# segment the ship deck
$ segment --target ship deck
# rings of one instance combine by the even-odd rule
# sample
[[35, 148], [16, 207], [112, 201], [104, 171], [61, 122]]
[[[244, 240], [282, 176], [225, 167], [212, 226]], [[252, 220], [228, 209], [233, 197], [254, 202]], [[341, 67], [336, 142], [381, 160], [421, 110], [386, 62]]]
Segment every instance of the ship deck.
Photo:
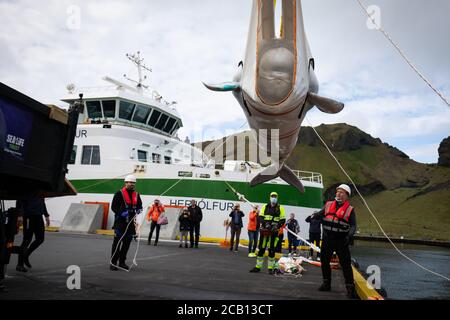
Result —
[[[279, 300], [302, 299], [346, 299], [342, 270], [333, 270], [332, 292], [319, 292], [317, 289], [321, 282], [321, 272], [319, 267], [305, 264], [306, 272], [300, 277], [285, 276], [281, 277], [269, 275], [265, 268], [260, 274], [249, 273], [255, 262], [255, 258], [248, 258], [246, 248], [241, 248], [238, 254], [217, 246], [201, 243], [198, 249], [179, 248], [178, 243], [161, 241], [157, 246], [147, 246], [146, 241], [142, 241], [138, 256], [138, 265], [129, 272], [109, 270], [109, 256], [113, 237], [100, 235], [83, 235], [58, 232], [59, 233], [46, 233], [46, 239], [43, 245], [29, 258], [33, 268], [26, 273], [20, 273], [15, 270], [17, 255], [12, 255], [6, 279], [7, 292], [0, 292], [0, 299], [118, 299], [219, 300], [249, 300], [272, 299]], [[81, 270], [81, 290], [67, 290], [66, 282], [69, 275], [66, 271], [69, 265], [78, 265]], [[130, 265], [136, 249], [136, 242], [133, 242], [129, 251], [127, 263]], [[15, 242], [20, 244], [21, 238], [17, 237]]]

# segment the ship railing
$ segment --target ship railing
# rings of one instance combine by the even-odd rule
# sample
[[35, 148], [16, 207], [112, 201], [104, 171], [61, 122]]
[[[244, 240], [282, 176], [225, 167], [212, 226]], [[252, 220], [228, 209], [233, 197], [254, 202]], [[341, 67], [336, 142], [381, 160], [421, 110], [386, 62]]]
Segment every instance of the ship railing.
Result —
[[296, 170], [292, 170], [300, 180], [313, 182], [321, 184], [323, 183], [322, 175], [320, 173], [314, 172], [304, 171]]

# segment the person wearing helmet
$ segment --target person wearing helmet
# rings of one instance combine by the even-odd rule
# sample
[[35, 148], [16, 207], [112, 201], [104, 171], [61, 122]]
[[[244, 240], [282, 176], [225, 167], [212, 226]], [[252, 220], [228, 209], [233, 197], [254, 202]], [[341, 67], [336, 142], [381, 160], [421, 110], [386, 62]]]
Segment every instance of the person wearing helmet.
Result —
[[129, 267], [125, 263], [127, 254], [133, 237], [136, 233], [135, 223], [133, 221], [136, 215], [140, 214], [142, 211], [142, 201], [140, 195], [135, 191], [136, 177], [133, 175], [127, 175], [125, 179], [124, 178], [125, 185], [122, 189], [116, 192], [112, 201], [111, 208], [115, 215], [115, 218], [113, 228], [115, 232], [112, 248], [110, 270], [117, 271], [117, 262], [119, 261], [119, 267], [123, 269], [129, 270]]
[[261, 225], [260, 230], [260, 239], [256, 265], [250, 272], [260, 272], [264, 261], [264, 253], [269, 245], [268, 266], [269, 274], [273, 274], [273, 270], [275, 265], [275, 252], [279, 239], [279, 231], [286, 220], [284, 207], [278, 203], [278, 195], [275, 191], [270, 194], [270, 202], [262, 207], [260, 213], [260, 221]]
[[331, 291], [331, 276], [330, 259], [335, 251], [338, 256], [340, 264], [343, 270], [348, 297], [352, 299], [356, 297], [349, 245], [356, 230], [356, 223], [355, 210], [350, 204], [348, 200], [351, 194], [351, 188], [345, 184], [341, 184], [336, 189], [336, 195], [334, 200], [326, 202], [325, 206], [313, 215], [317, 218], [321, 218], [322, 222], [323, 236], [321, 248], [321, 266], [323, 279], [323, 283], [319, 288], [320, 291]]

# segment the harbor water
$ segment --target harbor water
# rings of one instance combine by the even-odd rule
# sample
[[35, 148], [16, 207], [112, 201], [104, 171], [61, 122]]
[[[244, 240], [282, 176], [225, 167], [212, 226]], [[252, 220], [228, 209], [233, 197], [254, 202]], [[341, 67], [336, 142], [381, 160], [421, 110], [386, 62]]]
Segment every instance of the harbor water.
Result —
[[[442, 278], [425, 271], [403, 257], [388, 243], [365, 241], [356, 241], [352, 249], [352, 257], [356, 259], [359, 264], [360, 271], [366, 272], [368, 266], [373, 265], [379, 266], [381, 278], [381, 287], [386, 290], [388, 299], [450, 299], [450, 282]], [[450, 248], [421, 245], [401, 244], [396, 244], [402, 252], [425, 267], [433, 271], [450, 278]]]

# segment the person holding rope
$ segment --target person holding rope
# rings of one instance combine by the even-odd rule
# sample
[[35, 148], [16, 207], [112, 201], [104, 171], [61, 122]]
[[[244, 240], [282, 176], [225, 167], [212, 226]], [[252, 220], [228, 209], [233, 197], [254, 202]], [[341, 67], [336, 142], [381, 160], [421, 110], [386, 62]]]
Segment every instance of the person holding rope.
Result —
[[273, 274], [273, 270], [275, 265], [275, 252], [279, 239], [279, 231], [286, 220], [284, 207], [278, 203], [278, 195], [275, 191], [270, 194], [270, 202], [261, 208], [260, 217], [261, 224], [260, 231], [260, 239], [256, 265], [250, 272], [260, 272], [264, 261], [264, 253], [269, 245], [269, 249], [268, 266], [269, 274]]
[[326, 202], [325, 206], [313, 215], [322, 219], [323, 236], [321, 248], [321, 266], [323, 278], [323, 282], [319, 289], [321, 291], [331, 291], [331, 272], [330, 261], [334, 251], [337, 253], [340, 264], [343, 270], [348, 297], [352, 299], [356, 297], [349, 245], [356, 230], [356, 223], [355, 210], [349, 203], [348, 199], [351, 194], [351, 189], [347, 184], [342, 184], [337, 187], [335, 200]]
[[115, 214], [115, 219], [113, 227], [115, 234], [112, 246], [111, 261], [110, 270], [117, 271], [117, 262], [120, 261], [118, 266], [122, 269], [129, 270], [129, 266], [125, 264], [127, 254], [132, 240], [136, 233], [136, 228], [134, 220], [136, 215], [140, 214], [143, 207], [140, 195], [135, 191], [136, 177], [133, 175], [127, 175], [125, 179], [124, 178], [125, 185], [122, 189], [115, 193], [111, 206], [112, 210]]

